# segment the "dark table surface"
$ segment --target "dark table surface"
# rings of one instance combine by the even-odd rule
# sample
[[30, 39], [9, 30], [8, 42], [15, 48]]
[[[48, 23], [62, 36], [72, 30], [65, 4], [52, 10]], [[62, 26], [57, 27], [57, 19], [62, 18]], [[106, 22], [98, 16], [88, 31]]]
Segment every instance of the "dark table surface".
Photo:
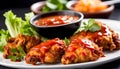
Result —
[[[3, 16], [3, 13], [9, 10], [11, 10], [16, 14], [21, 17], [24, 17], [24, 13], [30, 12], [30, 9], [28, 8], [12, 8], [8, 9], [0, 9], [0, 29], [4, 28], [5, 29], [6, 28], [4, 24], [4, 20], [5, 20]], [[99, 66], [90, 68], [88, 69], [106, 69], [104, 68], [109, 69], [120, 69], [120, 59], [113, 61]], [[109, 19], [116, 20], [120, 21], [120, 8], [116, 8], [111, 15]], [[12, 69], [14, 68], [4, 67], [5, 66], [0, 66], [0, 69]], [[120, 53], [119, 52], [119, 54], [120, 54]], [[111, 57], [112, 57], [112, 56], [111, 55]], [[79, 69], [79, 68], [78, 67], [78, 69]]]

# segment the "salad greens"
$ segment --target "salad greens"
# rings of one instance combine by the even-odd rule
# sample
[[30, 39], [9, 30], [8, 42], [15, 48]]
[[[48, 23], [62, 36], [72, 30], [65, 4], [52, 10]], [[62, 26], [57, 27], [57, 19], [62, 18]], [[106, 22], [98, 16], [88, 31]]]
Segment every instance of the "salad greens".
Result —
[[5, 23], [9, 32], [9, 33], [11, 37], [15, 37], [19, 34], [30, 35], [28, 36], [34, 35], [36, 38], [38, 35], [38, 34], [30, 24], [29, 22], [30, 18], [35, 14], [31, 13], [26, 13], [25, 15], [25, 19], [24, 21], [21, 17], [17, 17], [11, 10], [7, 12], [5, 12], [4, 16], [6, 19], [5, 18]]
[[75, 33], [79, 33], [78, 32], [83, 30], [85, 31], [88, 31], [93, 32], [101, 30], [101, 26], [94, 20], [96, 19], [89, 19], [88, 22], [89, 23], [83, 22], [83, 26], [78, 29]]
[[2, 53], [3, 49], [3, 45], [4, 47], [7, 43], [8, 38], [11, 37], [15, 37], [19, 34], [27, 35], [31, 36], [35, 36], [36, 38], [40, 36], [39, 35], [31, 25], [29, 22], [30, 18], [34, 15], [32, 12], [28, 13], [25, 14], [25, 19], [24, 21], [21, 17], [17, 17], [11, 10], [6, 12], [2, 15], [5, 17], [5, 24], [7, 28], [7, 30], [5, 30], [1, 29], [0, 32], [0, 50]]
[[[39, 35], [31, 25], [29, 22], [30, 19], [34, 14], [30, 12], [31, 13], [26, 13], [25, 15], [25, 19], [24, 21], [21, 17], [17, 17], [11, 10], [9, 11], [4, 13], [5, 20], [5, 24], [7, 28], [7, 30], [5, 30], [1, 29], [0, 32], [0, 49], [1, 53], [3, 51], [3, 47], [7, 44], [7, 41], [9, 37], [15, 37], [19, 34], [21, 34], [31, 36], [35, 36], [36, 38], [40, 36]], [[67, 1], [65, 0], [57, 0], [55, 1], [51, 0], [47, 0], [46, 6], [43, 9], [44, 12], [52, 11], [57, 10], [61, 10], [66, 9], [65, 5]], [[94, 19], [89, 19], [88, 22], [89, 23], [83, 22], [83, 27], [81, 27], [74, 33], [78, 33], [78, 32], [83, 30], [86, 31], [90, 31], [92, 32], [99, 31], [101, 28], [98, 24]], [[7, 57], [14, 61], [20, 60], [21, 61], [24, 57], [26, 54], [22, 47], [20, 46], [19, 46], [16, 48], [11, 49], [11, 50], [14, 55], [10, 55]], [[69, 39], [65, 38], [64, 40], [67, 47], [70, 43]], [[42, 41], [46, 41], [48, 39], [44, 37], [41, 38]]]
[[29, 35], [30, 36], [34, 35], [36, 38], [40, 36], [39, 35], [31, 25], [29, 22], [30, 19], [34, 14], [30, 12], [31, 13], [26, 13], [25, 16], [25, 20], [21, 27], [19, 31], [20, 31], [20, 34]]
[[[40, 36], [39, 35], [31, 25], [29, 22], [30, 19], [34, 14], [30, 12], [31, 13], [26, 13], [25, 15], [25, 19], [24, 21], [21, 17], [17, 17], [11, 10], [7, 12], [6, 12], [3, 14], [5, 18], [5, 24], [7, 28], [7, 30], [5, 30], [1, 29], [0, 32], [0, 51], [2, 52], [4, 49], [3, 48], [7, 43], [8, 38], [11, 37], [15, 37], [19, 34], [21, 34], [31, 36], [35, 36], [36, 38]], [[12, 48], [11, 51], [14, 55], [9, 55], [8, 58], [9, 58], [13, 61], [17, 61], [17, 60], [21, 61], [24, 57], [26, 54], [22, 47], [20, 46], [16, 47], [18, 48]]]
[[3, 52], [3, 45], [4, 47], [7, 43], [7, 41], [10, 36], [8, 30], [1, 29], [0, 32], [0, 52]]
[[5, 19], [5, 23], [9, 32], [10, 36], [13, 37], [18, 36], [16, 35], [20, 34], [20, 31], [19, 30], [22, 25], [23, 21], [22, 18], [18, 17], [16, 17], [16, 15], [11, 12], [13, 11], [8, 11], [7, 13], [6, 11], [4, 15]]
[[46, 5], [42, 8], [42, 12], [46, 12], [58, 10], [67, 10], [66, 6], [67, 0], [54, 0], [56, 1], [52, 0], [47, 0], [46, 3]]

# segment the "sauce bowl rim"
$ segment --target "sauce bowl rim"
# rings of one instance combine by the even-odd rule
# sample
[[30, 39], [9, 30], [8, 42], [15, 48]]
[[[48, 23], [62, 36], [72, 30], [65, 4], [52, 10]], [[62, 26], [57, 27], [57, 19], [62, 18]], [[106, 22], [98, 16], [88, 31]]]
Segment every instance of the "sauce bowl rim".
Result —
[[[30, 24], [36, 27], [41, 28], [46, 28], [49, 27], [47, 28], [53, 27], [57, 27], [64, 26], [76, 23], [81, 21], [84, 17], [83, 13], [74, 11], [72, 10], [64, 10], [62, 11], [52, 11], [45, 13], [38, 14], [33, 16], [30, 20]], [[57, 25], [49, 26], [39, 26], [34, 24], [35, 21], [40, 19], [40, 16], [47, 14], [50, 14], [53, 13], [51, 14], [56, 13], [65, 13], [63, 12], [75, 13], [79, 15], [80, 15], [79, 19], [75, 21], [69, 23]], [[59, 15], [63, 15], [61, 14], [56, 14]], [[68, 15], [70, 14], [65, 14]], [[37, 17], [38, 17], [38, 18], [37, 19]]]

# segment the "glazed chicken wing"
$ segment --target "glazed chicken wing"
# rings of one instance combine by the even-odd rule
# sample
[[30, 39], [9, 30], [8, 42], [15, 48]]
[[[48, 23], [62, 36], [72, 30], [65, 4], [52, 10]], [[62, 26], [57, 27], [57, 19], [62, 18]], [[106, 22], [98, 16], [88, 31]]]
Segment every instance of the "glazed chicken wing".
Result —
[[30, 64], [34, 64], [32, 65], [37, 64], [37, 62], [46, 63], [55, 63], [60, 62], [61, 56], [64, 54], [65, 48], [66, 47], [64, 41], [59, 39], [60, 38], [55, 38], [55, 39], [44, 41], [46, 42], [43, 42], [36, 46], [31, 49], [28, 53], [25, 58], [26, 62], [26, 63]]
[[118, 33], [116, 33], [111, 29], [113, 41], [115, 43], [116, 47], [116, 49], [120, 49], [120, 38]]
[[12, 51], [13, 48], [17, 48], [18, 46], [22, 46], [20, 47], [24, 49], [23, 50], [27, 53], [30, 49], [31, 48], [36, 45], [40, 43], [40, 38], [37, 38], [33, 36], [21, 35], [21, 34], [16, 37], [17, 38], [12, 38], [8, 39], [7, 45], [5, 46], [4, 47], [4, 53], [3, 54], [4, 58], [8, 58], [8, 55], [14, 55]]
[[86, 38], [91, 40], [97, 44], [99, 45], [97, 46], [103, 47], [104, 50], [106, 50], [106, 49], [111, 51], [115, 49], [120, 49], [120, 41], [117, 33], [116, 33], [110, 28], [106, 25], [101, 23], [102, 22], [97, 22], [100, 24], [101, 28], [101, 30], [99, 31], [93, 32], [87, 31], [83, 31], [78, 33], [70, 38], [71, 41], [77, 38]]
[[99, 48], [98, 45], [97, 45], [93, 42], [90, 40], [86, 39], [82, 39], [78, 38], [79, 39], [74, 39], [70, 44], [65, 52], [65, 54], [63, 55], [61, 60], [62, 64], [67, 64], [76, 63], [83, 62], [92, 61], [96, 60], [101, 57], [104, 56], [103, 51], [102, 53], [102, 48]]

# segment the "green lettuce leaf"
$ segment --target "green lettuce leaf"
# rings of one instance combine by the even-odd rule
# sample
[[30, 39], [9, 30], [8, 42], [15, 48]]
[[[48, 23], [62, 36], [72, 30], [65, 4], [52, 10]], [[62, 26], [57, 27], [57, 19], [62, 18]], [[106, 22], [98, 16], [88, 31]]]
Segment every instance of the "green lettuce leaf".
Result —
[[5, 30], [1, 29], [0, 32], [0, 52], [3, 52], [3, 48], [7, 43], [8, 38], [10, 37], [8, 30]]
[[22, 18], [18, 17], [16, 17], [16, 16], [11, 10], [9, 11], [4, 13], [5, 20], [5, 24], [9, 32], [11, 37], [14, 37], [18, 35], [19, 34], [20, 34], [19, 28], [20, 30], [21, 27], [23, 22]]
[[30, 22], [30, 18], [35, 15], [31, 12], [25, 14], [25, 19], [24, 21], [21, 17], [17, 17], [11, 10], [9, 11], [4, 13], [5, 20], [5, 24], [6, 24], [8, 30], [11, 37], [15, 37], [19, 34], [27, 35], [32, 36], [39, 37], [39, 35], [36, 31], [31, 25]]

